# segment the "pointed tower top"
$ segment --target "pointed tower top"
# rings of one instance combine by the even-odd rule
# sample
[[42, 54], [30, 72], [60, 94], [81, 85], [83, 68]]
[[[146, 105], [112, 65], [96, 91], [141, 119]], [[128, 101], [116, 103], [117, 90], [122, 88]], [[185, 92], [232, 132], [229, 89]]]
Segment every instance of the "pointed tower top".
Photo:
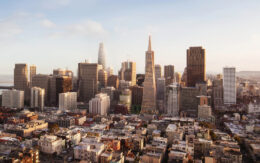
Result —
[[152, 51], [151, 44], [151, 35], [149, 35], [149, 42], [148, 47], [148, 51]]

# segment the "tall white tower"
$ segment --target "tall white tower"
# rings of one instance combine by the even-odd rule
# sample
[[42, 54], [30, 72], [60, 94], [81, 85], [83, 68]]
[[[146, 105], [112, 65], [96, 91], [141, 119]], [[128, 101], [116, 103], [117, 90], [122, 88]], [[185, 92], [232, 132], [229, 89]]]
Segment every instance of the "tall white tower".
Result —
[[234, 67], [224, 67], [223, 70], [223, 81], [224, 97], [224, 104], [236, 104], [236, 68]]
[[105, 44], [101, 43], [99, 45], [98, 60], [98, 64], [102, 65], [104, 70], [105, 68], [106, 70], [106, 56], [105, 52], [104, 45]]

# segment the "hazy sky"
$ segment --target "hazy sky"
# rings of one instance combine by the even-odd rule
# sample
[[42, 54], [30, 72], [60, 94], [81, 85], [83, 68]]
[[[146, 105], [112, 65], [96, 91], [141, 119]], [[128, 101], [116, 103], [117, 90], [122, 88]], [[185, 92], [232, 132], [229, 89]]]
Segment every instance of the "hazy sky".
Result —
[[104, 42], [107, 54], [107, 64], [113, 67], [117, 71], [123, 61], [128, 59], [137, 62], [137, 72], [144, 72], [145, 54], [148, 44], [148, 35], [152, 34], [152, 47], [155, 52], [155, 63], [163, 65], [168, 64], [174, 64], [177, 71], [183, 71], [186, 64], [186, 49], [190, 46], [203, 46], [206, 50], [206, 60], [207, 72], [221, 72], [223, 66], [236, 66], [238, 70], [260, 70], [260, 0], [159, 0], [0, 0], [0, 74], [13, 74], [14, 63], [21, 63], [36, 64], [38, 73], [51, 73], [53, 68], [67, 68], [76, 72], [77, 64], [89, 58], [93, 63], [97, 61], [98, 48], [99, 42]]

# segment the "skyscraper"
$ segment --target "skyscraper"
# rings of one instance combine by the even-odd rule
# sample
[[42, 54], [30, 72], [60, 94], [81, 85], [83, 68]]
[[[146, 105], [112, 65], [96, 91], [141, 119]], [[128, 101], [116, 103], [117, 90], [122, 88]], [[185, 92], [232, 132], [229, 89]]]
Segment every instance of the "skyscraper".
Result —
[[31, 65], [30, 68], [30, 87], [32, 83], [32, 78], [35, 74], [36, 76], [36, 66], [35, 65]]
[[98, 64], [99, 64], [103, 66], [103, 69], [106, 69], [106, 57], [105, 53], [104, 44], [102, 43], [99, 44], [98, 60]]
[[29, 95], [28, 78], [28, 69], [27, 64], [15, 64], [14, 75], [14, 89], [24, 91], [24, 97], [25, 101], [29, 102]]
[[236, 68], [234, 67], [227, 67], [223, 68], [223, 75], [224, 73], [223, 81], [224, 97], [224, 104], [236, 104]]
[[98, 91], [98, 71], [102, 69], [102, 65], [101, 65], [94, 63], [79, 63], [78, 66], [78, 71], [79, 89], [79, 100], [82, 102], [86, 102], [88, 103], [91, 98], [95, 97], [95, 95]]
[[162, 72], [161, 65], [157, 64], [155, 66], [155, 80], [157, 80], [157, 79], [162, 77]]
[[196, 83], [201, 82], [205, 82], [206, 78], [206, 67], [205, 58], [206, 56], [205, 51], [206, 50], [201, 47], [190, 47], [187, 51], [187, 81], [186, 86], [191, 87], [195, 87]]
[[167, 85], [166, 92], [166, 102], [167, 114], [173, 116], [179, 116], [180, 99], [180, 87], [178, 83], [174, 83], [172, 84], [168, 86]]
[[160, 113], [164, 113], [166, 111], [164, 111], [165, 95], [165, 78], [161, 77], [163, 78], [158, 78], [156, 82], [156, 90], [157, 92], [156, 97], [157, 103], [157, 107]]
[[152, 51], [151, 44], [151, 37], [149, 37], [149, 42], [148, 49], [146, 53], [145, 73], [145, 79], [143, 84], [144, 86], [143, 98], [142, 103], [142, 108], [141, 112], [150, 114], [157, 113], [156, 106], [156, 92], [155, 77], [154, 58], [154, 51]]
[[165, 65], [164, 68], [164, 74], [165, 82], [166, 86], [167, 86], [173, 83], [174, 81], [174, 65]]
[[130, 81], [132, 86], [135, 85], [136, 85], [136, 63], [131, 61], [125, 61], [127, 62], [123, 62], [122, 65], [122, 66], [119, 72], [119, 79], [121, 80]]
[[32, 87], [31, 89], [31, 93], [30, 106], [33, 108], [37, 108], [41, 110], [42, 111], [43, 111], [44, 103], [44, 98], [45, 90], [42, 88], [36, 87]]

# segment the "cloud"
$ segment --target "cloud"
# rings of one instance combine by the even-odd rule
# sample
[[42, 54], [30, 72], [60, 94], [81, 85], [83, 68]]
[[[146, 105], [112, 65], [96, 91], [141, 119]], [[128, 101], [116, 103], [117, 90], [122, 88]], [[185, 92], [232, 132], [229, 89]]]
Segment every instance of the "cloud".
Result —
[[71, 0], [43, 0], [43, 7], [49, 9], [55, 9], [60, 7], [67, 6], [70, 4]]
[[43, 19], [40, 23], [43, 27], [48, 28], [53, 28], [57, 26], [51, 21], [47, 19]]
[[4, 39], [8, 38], [7, 39], [15, 36], [21, 33], [22, 31], [22, 30], [14, 21], [8, 20], [2, 20], [4, 21], [0, 21], [0, 38], [4, 38]]
[[67, 28], [69, 33], [73, 35], [83, 35], [87, 36], [92, 35], [101, 35], [105, 33], [106, 33], [103, 27], [100, 23], [93, 21], [89, 20], [78, 24], [71, 25]]
[[59, 30], [59, 31], [54, 32], [49, 34], [49, 37], [52, 38], [70, 37], [102, 37], [107, 34], [107, 32], [101, 24], [95, 21], [89, 20], [78, 23], [67, 25], [62, 28], [61, 26]]

